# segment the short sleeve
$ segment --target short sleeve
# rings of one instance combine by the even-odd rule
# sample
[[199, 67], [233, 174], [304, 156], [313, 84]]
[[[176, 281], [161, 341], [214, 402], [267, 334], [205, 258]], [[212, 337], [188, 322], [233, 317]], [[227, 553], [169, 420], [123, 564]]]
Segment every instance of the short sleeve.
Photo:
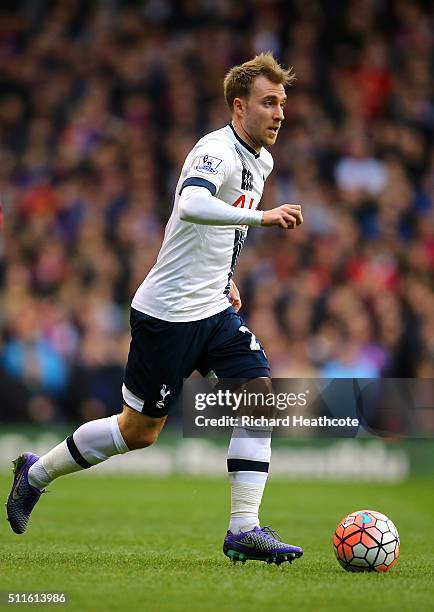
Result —
[[207, 188], [214, 197], [217, 194], [221, 186], [228, 178], [233, 170], [234, 162], [234, 156], [232, 151], [228, 144], [213, 140], [199, 143], [191, 152], [186, 175], [180, 189], [180, 194], [186, 186], [199, 186]]

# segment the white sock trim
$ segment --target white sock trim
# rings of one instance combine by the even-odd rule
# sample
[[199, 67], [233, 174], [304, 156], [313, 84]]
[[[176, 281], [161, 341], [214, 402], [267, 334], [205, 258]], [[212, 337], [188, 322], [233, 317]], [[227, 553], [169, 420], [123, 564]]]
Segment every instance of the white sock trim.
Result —
[[130, 450], [126, 444], [124, 440], [121, 432], [119, 426], [118, 419], [118, 415], [113, 415], [110, 419], [110, 424], [111, 432], [115, 446], [119, 454], [122, 454], [127, 452]]

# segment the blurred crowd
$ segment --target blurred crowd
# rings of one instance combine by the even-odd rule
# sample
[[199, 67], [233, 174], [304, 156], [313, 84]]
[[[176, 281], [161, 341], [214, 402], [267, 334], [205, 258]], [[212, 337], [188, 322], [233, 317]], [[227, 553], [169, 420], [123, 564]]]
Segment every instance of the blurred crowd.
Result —
[[2, 3], [0, 37], [0, 184], [2, 196], [0, 286], [0, 419], [45, 422], [85, 420], [116, 412], [122, 404], [120, 388], [129, 345], [128, 307], [135, 290], [154, 263], [173, 202], [173, 192], [184, 158], [200, 136], [230, 121], [222, 93], [222, 80], [229, 67], [270, 49], [284, 66], [293, 65], [298, 79], [289, 92], [285, 123], [272, 150], [276, 166], [265, 187], [263, 209], [287, 202], [302, 203], [305, 224], [295, 231], [251, 229], [234, 278], [241, 292], [244, 317], [265, 346], [275, 377], [434, 377], [434, 299], [432, 289], [434, 254], [434, 102], [432, 89], [434, 13], [432, 3], [413, 0], [241, 0], [144, 0], [140, 1], [16, 0]]

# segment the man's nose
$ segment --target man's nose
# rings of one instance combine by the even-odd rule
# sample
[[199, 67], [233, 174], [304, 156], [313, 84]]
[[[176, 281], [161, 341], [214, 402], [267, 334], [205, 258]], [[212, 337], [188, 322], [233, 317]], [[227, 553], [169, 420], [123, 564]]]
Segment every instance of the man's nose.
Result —
[[279, 119], [277, 120], [282, 121], [284, 120], [284, 114], [283, 109], [280, 105], [276, 108], [275, 115], [275, 119]]

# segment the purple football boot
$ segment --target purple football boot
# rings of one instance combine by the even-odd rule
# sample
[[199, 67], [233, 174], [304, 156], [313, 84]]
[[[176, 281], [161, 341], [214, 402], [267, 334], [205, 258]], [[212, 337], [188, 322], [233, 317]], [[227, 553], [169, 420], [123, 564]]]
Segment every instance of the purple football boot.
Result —
[[230, 531], [228, 531], [224, 541], [223, 548], [223, 553], [235, 562], [238, 561], [244, 562], [248, 560], [256, 560], [265, 561], [270, 564], [274, 562], [277, 566], [286, 561], [292, 563], [293, 560], [302, 556], [303, 552], [302, 548], [288, 544], [282, 542], [277, 533], [269, 526], [264, 527], [255, 527], [253, 530], [234, 534]]
[[31, 453], [24, 453], [13, 462], [14, 482], [6, 504], [7, 510], [7, 517], [13, 531], [18, 534], [22, 534], [26, 529], [30, 515], [35, 505], [44, 491], [39, 490], [31, 485], [28, 480], [28, 472], [30, 468], [40, 457]]

